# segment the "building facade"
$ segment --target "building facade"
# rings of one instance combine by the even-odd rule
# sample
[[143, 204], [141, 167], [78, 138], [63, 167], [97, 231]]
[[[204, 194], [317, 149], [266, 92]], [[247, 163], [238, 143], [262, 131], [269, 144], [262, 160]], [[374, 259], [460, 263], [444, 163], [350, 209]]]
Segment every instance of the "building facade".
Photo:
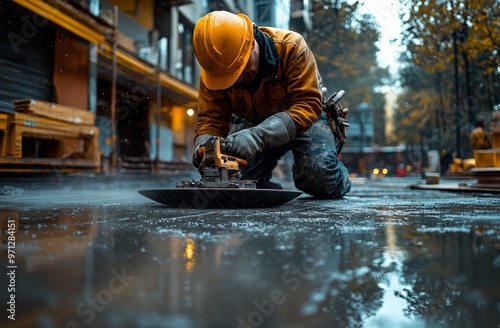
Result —
[[95, 123], [99, 128], [99, 148], [105, 160], [114, 158], [118, 161], [126, 163], [128, 159], [139, 158], [167, 162], [187, 162], [194, 120], [188, 113], [192, 113], [197, 101], [198, 70], [190, 40], [195, 21], [202, 13], [202, 8], [194, 5], [189, 1], [157, 1], [151, 0], [129, 1], [118, 0], [58, 1], [15, 0], [7, 3], [0, 10], [2, 37], [0, 43], [1, 77], [6, 87], [0, 90], [0, 110], [4, 113], [15, 112], [13, 101], [20, 99], [32, 99], [68, 106], [95, 114]]
[[[4, 3], [0, 9], [0, 77], [3, 86], [0, 91], [0, 115], [13, 115], [16, 111], [14, 102], [21, 99], [29, 99], [86, 111], [95, 115], [95, 126], [99, 129], [98, 148], [104, 169], [113, 168], [151, 170], [171, 167], [173, 163], [188, 164], [192, 153], [200, 70], [192, 49], [192, 34], [197, 20], [211, 10], [225, 10], [249, 15], [256, 24], [287, 28], [290, 15], [289, 0], [199, 0], [77, 0], [73, 1], [51, 0], [15, 0]], [[17, 142], [23, 146], [23, 158], [13, 161], [21, 166], [26, 162], [25, 157], [30, 157], [32, 165], [39, 156], [50, 162], [47, 153], [34, 149], [54, 146], [54, 139], [32, 133], [28, 139], [19, 133]], [[0, 163], [9, 162], [10, 133], [8, 119], [1, 119], [7, 122], [0, 126]], [[57, 140], [65, 145], [55, 160], [67, 157], [65, 152], [73, 149], [63, 137]]]

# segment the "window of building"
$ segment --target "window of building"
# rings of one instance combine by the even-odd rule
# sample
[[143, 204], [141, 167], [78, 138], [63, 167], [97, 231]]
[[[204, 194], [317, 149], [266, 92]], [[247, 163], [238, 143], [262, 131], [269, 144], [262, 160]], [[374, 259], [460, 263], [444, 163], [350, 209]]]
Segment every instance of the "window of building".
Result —
[[188, 83], [193, 84], [195, 80], [195, 62], [194, 51], [192, 47], [192, 39], [194, 27], [186, 18], [181, 15], [179, 16], [178, 35], [178, 45], [176, 55], [174, 71], [174, 75], [180, 79]]
[[255, 7], [256, 21], [258, 25], [267, 26], [274, 26], [275, 19], [274, 21], [273, 17], [275, 17], [274, 12], [274, 0], [259, 0], [255, 1]]

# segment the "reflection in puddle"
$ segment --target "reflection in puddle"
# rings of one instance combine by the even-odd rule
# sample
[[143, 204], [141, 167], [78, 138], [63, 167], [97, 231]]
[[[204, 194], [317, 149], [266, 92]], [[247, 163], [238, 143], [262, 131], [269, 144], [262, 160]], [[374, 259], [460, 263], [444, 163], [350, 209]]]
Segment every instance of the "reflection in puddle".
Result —
[[423, 322], [420, 322], [413, 317], [410, 318], [405, 315], [405, 310], [408, 305], [407, 301], [397, 296], [397, 293], [402, 290], [410, 290], [412, 286], [406, 285], [402, 285], [400, 281], [401, 278], [399, 274], [395, 273], [388, 273], [385, 278], [388, 282], [388, 285], [382, 284], [378, 286], [384, 290], [384, 294], [382, 300], [382, 305], [374, 316], [365, 318], [363, 327], [422, 327], [424, 326]]
[[187, 260], [185, 272], [188, 273], [192, 271], [195, 265], [195, 243], [193, 239], [191, 238], [187, 238], [186, 243], [185, 251], [184, 252], [184, 256]]
[[56, 327], [74, 323], [78, 326], [107, 327], [194, 327], [198, 328], [247, 327], [374, 327], [470, 326], [493, 327], [498, 323], [500, 304], [498, 253], [498, 225], [470, 225], [476, 228], [469, 234], [462, 224], [446, 228], [442, 221], [430, 222], [424, 218], [415, 222], [396, 215], [398, 211], [386, 211], [386, 218], [351, 218], [332, 220], [319, 210], [303, 212], [319, 216], [300, 220], [300, 213], [282, 211], [263, 219], [250, 212], [236, 210], [230, 214], [196, 212], [193, 216], [154, 209], [148, 214], [139, 206], [140, 216], [132, 210], [90, 206], [71, 209], [32, 211], [12, 210], [0, 212], [0, 216], [17, 221], [19, 273], [19, 314], [26, 326]]
[[384, 291], [382, 299], [381, 306], [373, 316], [364, 318], [364, 327], [422, 327], [422, 323], [418, 323], [414, 320], [406, 317], [404, 311], [407, 306], [407, 301], [395, 295], [401, 290], [411, 290], [411, 286], [401, 284], [402, 276], [402, 269], [405, 258], [403, 251], [398, 246], [396, 227], [391, 225], [385, 225], [385, 248], [382, 254], [382, 259], [380, 265], [383, 268], [388, 268], [391, 270], [383, 275], [383, 282], [379, 282], [378, 286]]

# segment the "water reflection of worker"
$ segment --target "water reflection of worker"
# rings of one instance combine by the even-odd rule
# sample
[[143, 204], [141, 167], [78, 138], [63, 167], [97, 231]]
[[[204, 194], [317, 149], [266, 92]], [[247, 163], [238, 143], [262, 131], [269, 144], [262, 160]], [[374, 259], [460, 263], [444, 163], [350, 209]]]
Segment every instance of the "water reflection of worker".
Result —
[[471, 148], [474, 150], [489, 149], [491, 148], [491, 143], [490, 136], [486, 133], [484, 129], [485, 127], [485, 121], [483, 120], [479, 120], [476, 124], [475, 128], [472, 132], [470, 140], [471, 144]]
[[[243, 179], [257, 180], [257, 188], [268, 189], [282, 188], [277, 184], [269, 181], [279, 158], [291, 149], [294, 155], [293, 174], [296, 188], [314, 196], [324, 198], [340, 198], [350, 190], [351, 185], [346, 167], [339, 161], [335, 147], [335, 140], [326, 117], [322, 110], [322, 96], [318, 71], [313, 54], [302, 37], [295, 32], [269, 27], [256, 27], [245, 14], [237, 15], [223, 11], [214, 11], [201, 18], [196, 25], [193, 36], [195, 54], [202, 68], [199, 92], [198, 121], [196, 128], [195, 148], [202, 146], [214, 135], [226, 138], [233, 155], [250, 160], [250, 165], [243, 169]], [[232, 114], [245, 120], [238, 132], [233, 128], [229, 134]], [[196, 150], [193, 157], [193, 165], [198, 166], [201, 159]]]

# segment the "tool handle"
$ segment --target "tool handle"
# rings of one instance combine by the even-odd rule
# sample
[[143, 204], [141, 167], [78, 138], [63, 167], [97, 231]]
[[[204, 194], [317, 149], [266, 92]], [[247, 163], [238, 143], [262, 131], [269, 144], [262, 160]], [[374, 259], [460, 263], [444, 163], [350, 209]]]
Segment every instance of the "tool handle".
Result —
[[[235, 159], [238, 164], [238, 165], [243, 166], [247, 166], [248, 164], [247, 160], [239, 158], [232, 156], [228, 156]], [[198, 150], [198, 155], [201, 157], [203, 157], [205, 150], [205, 146], [201, 146]]]
[[241, 166], [247, 166], [248, 164], [247, 160], [235, 157], [232, 157], [236, 159], [237, 163]]

